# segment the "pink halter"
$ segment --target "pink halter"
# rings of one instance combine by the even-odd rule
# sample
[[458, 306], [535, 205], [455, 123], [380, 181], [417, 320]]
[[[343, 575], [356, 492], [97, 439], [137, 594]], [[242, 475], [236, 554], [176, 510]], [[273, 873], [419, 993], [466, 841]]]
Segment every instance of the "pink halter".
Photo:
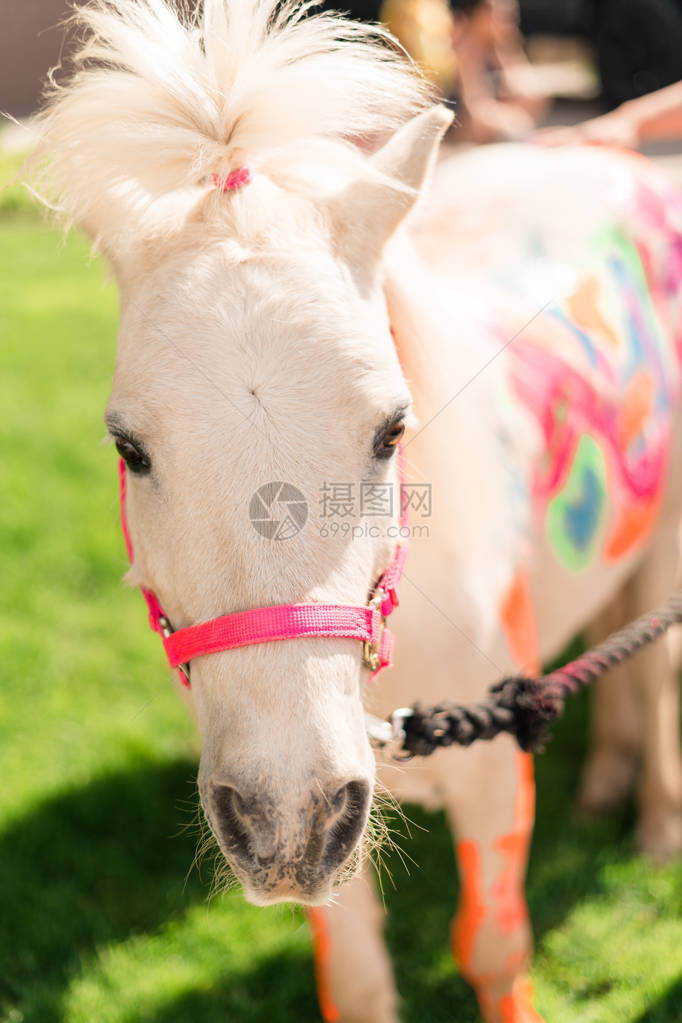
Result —
[[[160, 635], [171, 667], [177, 668], [185, 685], [190, 686], [190, 662], [197, 657], [234, 648], [302, 637], [350, 638], [363, 642], [363, 663], [371, 672], [372, 679], [392, 663], [393, 636], [386, 626], [386, 619], [399, 604], [397, 589], [402, 575], [407, 554], [407, 539], [397, 544], [393, 560], [374, 590], [367, 604], [363, 606], [327, 604], [296, 604], [264, 607], [225, 615], [200, 624], [174, 630], [153, 592], [141, 588], [148, 606], [150, 627]], [[133, 550], [126, 517], [126, 467], [122, 458], [119, 463], [121, 520], [129, 561], [133, 562]], [[400, 494], [401, 506], [400, 527], [408, 525], [403, 490], [402, 454], [400, 450]]]

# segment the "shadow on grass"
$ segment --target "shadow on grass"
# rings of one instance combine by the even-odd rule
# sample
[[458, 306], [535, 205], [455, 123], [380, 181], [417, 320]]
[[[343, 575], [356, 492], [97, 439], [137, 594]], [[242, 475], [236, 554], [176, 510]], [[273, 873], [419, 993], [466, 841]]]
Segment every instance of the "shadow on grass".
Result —
[[[24, 1023], [59, 1023], [61, 999], [71, 978], [79, 973], [81, 960], [108, 943], [152, 932], [193, 903], [206, 901], [207, 888], [194, 871], [184, 889], [182, 880], [193, 857], [196, 835], [169, 836], [169, 809], [192, 797], [195, 765], [187, 760], [161, 765], [144, 762], [42, 803], [0, 836], [0, 877], [12, 880], [0, 889], [0, 960], [3, 964], [0, 985], [6, 1005], [19, 1007]], [[394, 892], [385, 878], [389, 939], [407, 1022], [438, 1023], [456, 1018], [462, 1023], [478, 1019], [474, 997], [450, 965], [448, 945], [449, 924], [457, 892], [451, 837], [442, 815], [427, 815], [412, 807], [408, 813], [420, 827], [401, 845], [417, 863], [410, 878], [395, 856], [389, 865], [398, 886]], [[594, 826], [577, 826], [571, 816], [571, 804], [586, 734], [585, 700], [573, 704], [549, 753], [538, 764], [538, 822], [527, 890], [537, 937], [560, 922], [575, 904], [596, 890], [605, 846], [612, 861], [630, 853], [625, 820]], [[310, 959], [295, 951], [254, 963], [253, 968], [216, 985], [215, 989], [188, 994], [144, 1017], [154, 1023], [214, 1023], [217, 1018], [238, 1020], [242, 1023], [315, 1018]], [[681, 994], [677, 988], [670, 995], [670, 1013], [664, 1004], [641, 1020], [651, 1023], [672, 1019]]]
[[193, 857], [194, 838], [189, 835], [169, 840], [169, 808], [192, 795], [188, 782], [197, 770], [191, 762], [178, 762], [168, 765], [142, 765], [97, 779], [89, 784], [44, 802], [0, 835], [0, 876], [11, 881], [0, 888], [0, 960], [3, 964], [0, 989], [8, 1003], [20, 1004], [25, 1023], [56, 1023], [60, 993], [72, 974], [78, 971], [80, 957], [105, 942], [152, 930], [189, 901], [206, 898], [194, 876], [183, 893], [182, 880]]
[[320, 1018], [315, 992], [310, 958], [285, 949], [276, 957], [263, 961], [236, 982], [239, 990], [235, 990], [234, 976], [222, 984], [217, 984], [209, 991], [190, 991], [154, 1012], [144, 1016], [144, 1023], [252, 1023], [290, 1023], [293, 1019], [301, 1023], [319, 1023]]
[[682, 1020], [682, 978], [677, 983], [670, 987], [663, 998], [653, 1007], [637, 1018], [636, 1023], [670, 1023]]
[[[71, 981], [79, 975], [83, 962], [107, 945], [120, 943], [136, 935], [156, 934], [172, 917], [181, 918], [192, 905], [207, 902], [210, 867], [201, 879], [194, 869], [184, 886], [184, 879], [194, 855], [197, 836], [193, 828], [175, 835], [182, 823], [194, 820], [191, 808], [184, 815], [180, 803], [194, 799], [196, 763], [180, 760], [168, 764], [142, 763], [97, 779], [86, 785], [43, 802], [0, 835], [0, 1018], [32, 1023], [63, 1023], [63, 999]], [[226, 981], [210, 991], [200, 990], [163, 1007], [163, 991], [159, 992], [160, 1007], [138, 1018], [191, 1023], [214, 1023], [217, 1018], [237, 1021], [316, 1020], [317, 1013], [311, 957], [295, 950], [263, 960], [247, 971], [226, 970]]]

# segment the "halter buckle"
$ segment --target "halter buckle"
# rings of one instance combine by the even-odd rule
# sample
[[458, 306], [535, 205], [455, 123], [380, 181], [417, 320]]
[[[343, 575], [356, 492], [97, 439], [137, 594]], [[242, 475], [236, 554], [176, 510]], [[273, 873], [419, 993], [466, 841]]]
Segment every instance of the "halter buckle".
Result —
[[377, 611], [381, 614], [381, 619], [379, 633], [375, 640], [364, 640], [362, 644], [363, 664], [373, 673], [379, 670], [381, 666], [381, 644], [383, 632], [387, 624], [386, 618], [381, 612], [382, 605], [386, 597], [386, 595], [382, 587], [378, 586], [373, 595], [369, 600], [367, 605]]
[[381, 666], [381, 659], [377, 643], [367, 640], [363, 640], [363, 664], [373, 673], [379, 670]]

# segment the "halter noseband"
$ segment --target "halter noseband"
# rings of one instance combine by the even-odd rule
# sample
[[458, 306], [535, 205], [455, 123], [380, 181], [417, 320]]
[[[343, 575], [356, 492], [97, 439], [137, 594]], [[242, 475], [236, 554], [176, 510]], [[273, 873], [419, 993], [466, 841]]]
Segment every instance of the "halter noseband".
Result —
[[[251, 609], [218, 617], [207, 622], [175, 630], [152, 590], [141, 588], [149, 609], [150, 628], [160, 635], [171, 667], [179, 671], [183, 684], [190, 686], [190, 661], [203, 655], [251, 645], [304, 637], [347, 638], [359, 640], [363, 645], [363, 663], [370, 670], [372, 679], [392, 663], [393, 635], [386, 626], [386, 620], [399, 604], [397, 591], [407, 555], [407, 539], [401, 537], [390, 565], [374, 589], [367, 604], [363, 606], [327, 604], [291, 604]], [[122, 458], [119, 463], [121, 520], [128, 556], [132, 565], [133, 549], [126, 518], [126, 467]], [[407, 510], [403, 495], [402, 452], [400, 452], [400, 527], [407, 526]]]

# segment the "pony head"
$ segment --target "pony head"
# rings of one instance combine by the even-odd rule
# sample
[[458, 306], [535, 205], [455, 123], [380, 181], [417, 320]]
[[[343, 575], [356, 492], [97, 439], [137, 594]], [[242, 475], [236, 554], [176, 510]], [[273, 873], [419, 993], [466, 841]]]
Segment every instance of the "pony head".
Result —
[[[362, 604], [394, 554], [399, 500], [367, 525], [356, 503], [362, 485], [397, 487], [395, 443], [410, 412], [410, 396], [391, 337], [382, 284], [383, 250], [415, 203], [451, 115], [431, 102], [419, 77], [378, 30], [269, 0], [206, 0], [195, 16], [182, 15], [164, 0], [96, 0], [76, 14], [86, 32], [72, 78], [51, 90], [41, 124], [45, 177], [66, 217], [84, 227], [111, 261], [121, 292], [121, 336], [106, 424], [128, 467], [127, 517], [135, 556], [127, 581], [155, 591], [176, 629], [247, 608], [304, 602]], [[351, 640], [299, 638], [202, 656], [192, 663], [192, 697], [203, 742], [198, 786], [206, 819], [249, 899], [261, 905], [281, 900], [322, 903], [362, 848], [374, 783], [374, 763], [365, 732], [362, 697], [368, 677], [359, 643]], [[329, 518], [332, 492], [353, 518]]]

